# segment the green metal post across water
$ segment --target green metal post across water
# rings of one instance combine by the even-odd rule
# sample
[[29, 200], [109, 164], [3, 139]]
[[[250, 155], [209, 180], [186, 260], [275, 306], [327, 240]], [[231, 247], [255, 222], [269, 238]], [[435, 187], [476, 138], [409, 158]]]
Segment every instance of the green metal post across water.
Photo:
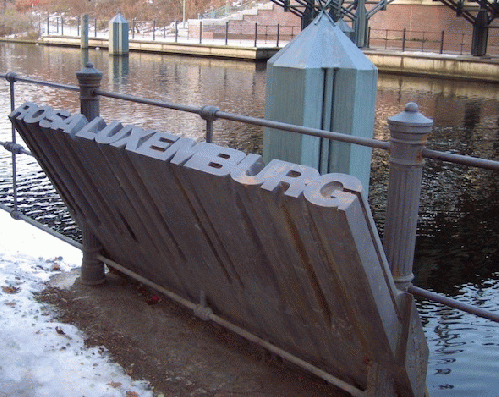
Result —
[[129, 51], [129, 25], [125, 17], [118, 13], [117, 15], [110, 20], [109, 25], [109, 55], [128, 55]]
[[88, 39], [89, 19], [88, 14], [84, 14], [82, 17], [81, 34], [81, 48], [84, 49], [88, 49]]

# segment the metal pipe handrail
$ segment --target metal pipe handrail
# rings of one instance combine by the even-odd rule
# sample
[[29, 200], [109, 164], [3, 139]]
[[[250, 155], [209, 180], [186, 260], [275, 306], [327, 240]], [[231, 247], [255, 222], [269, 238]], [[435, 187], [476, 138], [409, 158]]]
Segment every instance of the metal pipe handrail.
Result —
[[424, 148], [423, 147], [422, 152], [423, 157], [428, 158], [450, 162], [457, 164], [465, 165], [485, 169], [499, 171], [499, 161], [488, 159], [484, 159], [471, 156], [445, 152], [442, 152], [435, 150]]
[[408, 287], [408, 292], [425, 299], [437, 302], [453, 308], [493, 321], [499, 323], [499, 314], [491, 312], [487, 310], [482, 309], [475, 306], [460, 302], [455, 299], [435, 293], [413, 285]]
[[[315, 128], [295, 125], [282, 122], [266, 120], [265, 119], [217, 110], [214, 114], [214, 118], [241, 122], [254, 125], [271, 128], [313, 136], [336, 140], [347, 143], [353, 143], [366, 146], [388, 150], [390, 146], [388, 142], [369, 138], [365, 138], [348, 135], [343, 133], [327, 131]], [[202, 109], [209, 105], [198, 107], [173, 103], [164, 101], [153, 100], [131, 95], [105, 91], [99, 89], [94, 91], [96, 95], [156, 106], [171, 109], [184, 111], [201, 115]]]
[[200, 115], [201, 113], [201, 107], [197, 107], [189, 105], [179, 104], [171, 102], [155, 100], [127, 94], [123, 94], [115, 92], [104, 91], [99, 89], [94, 90], [94, 94], [105, 97], [116, 99], [126, 100], [132, 102], [150, 105], [170, 109], [183, 111]]
[[0, 77], [6, 78], [5, 79], [10, 82], [22, 82], [35, 84], [49, 87], [68, 90], [78, 92], [80, 91], [80, 87], [61, 83], [50, 82], [41, 80], [18, 76], [15, 72], [9, 72], [5, 74], [0, 74]]
[[4, 147], [7, 150], [12, 153], [19, 154], [24, 154], [32, 156], [34, 155], [28, 150], [21, 145], [17, 143], [11, 142], [4, 142], [0, 141], [0, 145]]
[[[390, 146], [389, 142], [370, 138], [359, 137], [337, 132], [328, 131], [320, 129], [297, 125], [276, 121], [267, 120], [265, 119], [217, 110], [214, 114], [215, 119], [222, 119], [275, 129], [334, 140], [346, 143], [351, 143], [378, 149], [389, 150]], [[422, 155], [425, 158], [435, 159], [480, 168], [499, 171], [499, 161], [488, 159], [483, 159], [471, 156], [465, 155], [442, 152], [435, 150], [423, 148]], [[202, 109], [206, 106], [197, 107], [169, 102], [156, 100], [125, 94], [100, 90], [96, 90], [94, 94], [106, 97], [140, 103], [176, 110], [184, 111], [201, 115]]]

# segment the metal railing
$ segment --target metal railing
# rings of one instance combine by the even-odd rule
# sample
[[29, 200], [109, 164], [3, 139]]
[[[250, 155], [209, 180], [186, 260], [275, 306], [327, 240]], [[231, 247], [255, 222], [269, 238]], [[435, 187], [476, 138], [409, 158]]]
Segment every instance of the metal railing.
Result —
[[467, 33], [455, 33], [443, 31], [414, 31], [405, 29], [401, 30], [391, 29], [377, 29], [369, 28], [368, 35], [368, 48], [379, 49], [419, 52], [426, 52], [442, 54], [469, 54], [471, 46], [471, 35]]
[[[169, 23], [154, 20], [150, 21], [133, 19], [129, 23], [129, 37], [133, 40], [157, 41], [178, 43], [185, 42], [193, 42], [224, 45], [245, 42], [256, 47], [259, 44], [280, 46], [280, 44], [291, 41], [301, 30], [299, 26], [276, 24], [262, 24], [257, 22], [227, 21], [222, 24], [208, 24], [202, 20], [192, 24], [188, 30], [181, 22], [176, 21]], [[48, 36], [81, 37], [82, 28], [80, 17], [71, 19], [60, 16], [49, 16], [44, 24], [39, 22], [41, 34]], [[109, 22], [89, 17], [88, 27], [89, 31], [89, 38], [108, 38], [108, 33], [98, 27], [107, 27]]]
[[[416, 193], [396, 196], [398, 201], [390, 203], [391, 191], [398, 191], [399, 187], [393, 181], [400, 179], [402, 174], [407, 175], [413, 173], [411, 181], [418, 181], [418, 174], [423, 166], [422, 157], [491, 170], [499, 171], [499, 161], [489, 160], [463, 155], [440, 152], [425, 148], [426, 134], [432, 127], [432, 122], [417, 111], [417, 104], [407, 104], [405, 112], [389, 119], [390, 129], [392, 138], [388, 141], [360, 137], [308, 127], [300, 126], [222, 111], [217, 106], [207, 105], [199, 107], [171, 102], [154, 100], [136, 96], [107, 91], [99, 89], [101, 73], [93, 69], [93, 65], [89, 63], [86, 68], [78, 72], [79, 87], [21, 77], [12, 72], [0, 75], [10, 83], [11, 110], [15, 109], [15, 82], [27, 83], [80, 92], [81, 113], [91, 120], [99, 115], [99, 97], [104, 97], [150, 105], [199, 115], [206, 123], [206, 142], [213, 142], [214, 123], [217, 119], [221, 119], [297, 133], [386, 150], [390, 152], [390, 182], [388, 190], [388, 201], [386, 219], [387, 224], [391, 223], [396, 225], [399, 220], [405, 221], [408, 217], [417, 218], [421, 182], [419, 178], [419, 189]], [[416, 224], [410, 230], [397, 230], [397, 235], [403, 235], [402, 244], [387, 240], [386, 233], [384, 239], [384, 245], [387, 257], [400, 256], [400, 252], [406, 251], [410, 257], [400, 264], [390, 263], [395, 282], [398, 287], [416, 295], [499, 323], [499, 313], [494, 313], [412, 285], [412, 259], [415, 247], [414, 243], [408, 247], [407, 241], [415, 240]], [[12, 153], [13, 181], [13, 194], [16, 196], [16, 154], [31, 154], [16, 142], [16, 132], [12, 128], [12, 142], [0, 142], [3, 147]], [[17, 197], [14, 198], [14, 208], [10, 210], [12, 217], [25, 219], [36, 225], [39, 223], [20, 214], [17, 207]], [[424, 120], [421, 125], [414, 124], [414, 116]], [[411, 138], [404, 141], [403, 135], [417, 135], [418, 139]], [[404, 121], [403, 113], [410, 115], [408, 123]], [[404, 201], [413, 202], [412, 207]], [[56, 231], [51, 233], [61, 237]]]

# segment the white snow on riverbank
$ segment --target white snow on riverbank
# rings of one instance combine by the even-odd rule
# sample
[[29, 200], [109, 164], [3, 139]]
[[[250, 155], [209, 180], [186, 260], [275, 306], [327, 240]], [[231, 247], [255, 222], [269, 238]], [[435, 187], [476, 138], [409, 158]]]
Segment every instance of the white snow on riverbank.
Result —
[[127, 397], [152, 397], [152, 392], [147, 390], [147, 383], [132, 381], [119, 365], [110, 361], [104, 348], [85, 348], [83, 340], [84, 335], [74, 326], [60, 323], [54, 319], [54, 314], [50, 307], [36, 302], [33, 297], [33, 292], [41, 291], [51, 275], [70, 270], [81, 265], [81, 251], [39, 230], [23, 221], [13, 220], [6, 211], [0, 210], [0, 397], [73, 397], [77, 396], [94, 397], [122, 396]]

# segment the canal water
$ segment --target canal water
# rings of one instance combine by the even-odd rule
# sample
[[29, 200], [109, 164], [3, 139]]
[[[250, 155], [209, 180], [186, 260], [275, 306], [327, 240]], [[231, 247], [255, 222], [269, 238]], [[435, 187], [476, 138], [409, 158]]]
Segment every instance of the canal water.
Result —
[[[427, 160], [425, 165], [415, 266], [416, 285], [450, 295], [461, 301], [496, 311], [499, 305], [499, 173]], [[212, 104], [225, 111], [264, 117], [265, 65], [245, 62], [133, 53], [126, 59], [109, 57], [106, 51], [91, 50], [87, 55], [97, 68], [105, 73], [102, 83], [104, 89], [197, 106]], [[428, 144], [429, 148], [499, 160], [499, 85], [383, 75], [379, 76], [376, 117], [374, 136], [379, 139], [388, 139], [387, 118], [402, 111], [405, 103], [415, 101], [425, 115], [434, 119], [435, 127]], [[430, 350], [428, 373], [428, 388], [431, 396], [499, 396], [499, 325], [428, 301], [422, 301], [418, 304]], [[77, 85], [75, 72], [81, 68], [85, 57], [79, 50], [18, 44], [0, 44], [0, 72], [14, 71], [23, 76]], [[27, 156], [18, 156], [19, 206], [22, 212], [78, 240], [80, 235], [58, 197], [34, 160]], [[104, 98], [101, 102], [101, 114], [107, 121], [118, 120], [203, 140], [205, 124], [198, 116]], [[220, 120], [215, 122], [215, 143], [258, 153], [262, 151], [262, 133], [261, 128]], [[383, 229], [388, 170], [387, 154], [374, 149], [369, 201], [381, 236]], [[78, 112], [77, 93], [17, 83], [17, 106], [26, 100]], [[12, 206], [12, 178], [10, 154], [0, 148], [0, 203]], [[0, 141], [10, 140], [8, 83], [0, 83]]]

